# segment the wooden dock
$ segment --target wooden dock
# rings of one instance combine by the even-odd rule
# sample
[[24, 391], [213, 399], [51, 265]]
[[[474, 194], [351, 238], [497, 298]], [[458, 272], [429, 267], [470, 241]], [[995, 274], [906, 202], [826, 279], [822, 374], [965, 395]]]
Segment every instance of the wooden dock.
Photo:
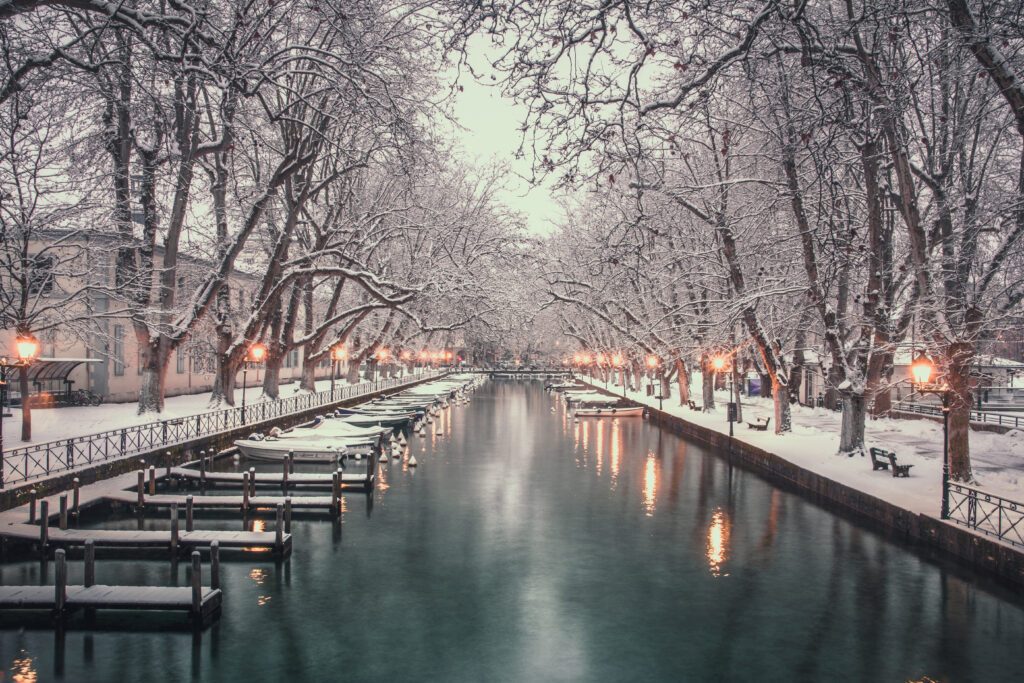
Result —
[[210, 588], [202, 586], [200, 555], [198, 551], [192, 551], [192, 587], [169, 587], [110, 585], [95, 585], [95, 546], [90, 541], [86, 547], [85, 585], [67, 585], [67, 565], [64, 549], [56, 550], [55, 584], [51, 586], [0, 586], [0, 611], [27, 610], [46, 610], [60, 619], [78, 609], [92, 610], [149, 611], [185, 611], [198, 623], [207, 624], [221, 609], [222, 593], [219, 587], [219, 573], [216, 546], [211, 547], [213, 565]]
[[[282, 473], [258, 472], [255, 478], [249, 482], [250, 486], [285, 488], [330, 489], [333, 484], [333, 473], [291, 473], [286, 475]], [[249, 472], [213, 472], [181, 467], [170, 468], [170, 478], [191, 483], [205, 483], [209, 485], [226, 485], [241, 487], [248, 481]], [[341, 482], [343, 489], [358, 489], [365, 490], [373, 487], [376, 478], [372, 464], [367, 473], [354, 474], [346, 473], [341, 474]]]
[[168, 548], [172, 553], [209, 547], [215, 540], [223, 548], [272, 551], [282, 556], [290, 555], [292, 547], [292, 535], [283, 531], [257, 532], [216, 530], [185, 531], [178, 534], [176, 529], [166, 530], [126, 530], [62, 529], [33, 524], [11, 524], [0, 528], [0, 537], [14, 541], [35, 543], [44, 548], [49, 547], [59, 548], [82, 547], [90, 540], [99, 548], [143, 549]]
[[[187, 511], [190, 506], [197, 510], [240, 510], [247, 504], [249, 513], [259, 510], [276, 510], [277, 506], [289, 506], [293, 509], [322, 509], [329, 512], [336, 503], [332, 496], [298, 496], [294, 497], [274, 496], [208, 495], [157, 494], [143, 496], [144, 508], [154, 507], [167, 510], [176, 505], [179, 509]], [[104, 495], [104, 500], [134, 506], [138, 504], [138, 493], [131, 491], [121, 491]]]

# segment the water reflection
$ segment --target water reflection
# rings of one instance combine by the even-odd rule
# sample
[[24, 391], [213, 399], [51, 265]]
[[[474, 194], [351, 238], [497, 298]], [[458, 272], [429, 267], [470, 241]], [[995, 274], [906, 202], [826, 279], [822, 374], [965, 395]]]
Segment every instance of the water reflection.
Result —
[[595, 429], [596, 429], [596, 472], [599, 477], [602, 473], [603, 461], [603, 453], [604, 443], [603, 445], [604, 420], [598, 419]]
[[716, 508], [712, 515], [712, 520], [707, 533], [707, 560], [711, 574], [715, 577], [724, 577], [729, 575], [724, 570], [724, 564], [728, 558], [731, 529], [731, 523], [728, 516], [722, 508]]
[[15, 683], [35, 683], [38, 679], [38, 673], [35, 667], [35, 659], [29, 655], [24, 649], [20, 649], [19, 656], [12, 661], [11, 669], [11, 680]]
[[652, 450], [647, 456], [645, 467], [643, 490], [643, 504], [646, 516], [650, 517], [653, 516], [655, 509], [655, 500], [657, 491], [658, 479], [657, 458]]
[[261, 519], [253, 519], [253, 532], [264, 532], [266, 528], [266, 522]]
[[248, 575], [257, 585], [261, 585], [265, 582], [268, 575], [267, 571], [261, 568], [257, 568], [253, 567], [250, 571]]
[[617, 418], [613, 420], [611, 432], [610, 459], [610, 477], [612, 491], [616, 488], [619, 471], [622, 445], [622, 436], [619, 421]]

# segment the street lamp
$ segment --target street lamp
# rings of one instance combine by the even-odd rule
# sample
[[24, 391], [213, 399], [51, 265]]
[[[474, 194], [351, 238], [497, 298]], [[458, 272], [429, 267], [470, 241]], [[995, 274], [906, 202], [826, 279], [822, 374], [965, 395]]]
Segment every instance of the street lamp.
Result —
[[246, 355], [243, 361], [243, 383], [242, 394], [241, 417], [242, 425], [247, 424], [246, 419], [246, 397], [247, 375], [247, 369], [250, 363], [261, 363], [265, 361], [267, 351], [267, 347], [262, 343], [256, 342], [249, 347]]
[[336, 375], [339, 362], [347, 358], [347, 351], [343, 344], [338, 344], [333, 346], [330, 352], [330, 356], [332, 363], [331, 387], [332, 401], [334, 396]]
[[935, 365], [924, 350], [919, 350], [910, 367], [913, 388], [921, 394], [930, 393], [939, 396], [942, 402], [943, 428], [943, 458], [942, 481], [942, 496], [940, 512], [941, 519], [949, 519], [949, 503], [948, 494], [950, 471], [948, 443], [949, 437], [950, 390], [947, 384], [931, 380], [936, 370]]
[[[38, 340], [30, 334], [23, 334], [16, 337], [14, 345], [16, 354], [14, 357], [0, 356], [0, 399], [4, 397], [7, 391], [8, 373], [9, 368], [25, 368], [29, 366], [39, 357], [40, 345]], [[3, 451], [3, 423], [2, 416], [0, 416], [0, 489], [5, 485], [4, 478], [5, 465]], [[22, 396], [22, 410], [24, 411], [28, 396]], [[2, 411], [2, 400], [0, 400], [0, 413]]]
[[[654, 372], [660, 365], [660, 359], [655, 355], [648, 355], [646, 359], [646, 365], [651, 371], [651, 382], [653, 385]], [[663, 409], [663, 391], [662, 384], [659, 380], [658, 387], [659, 411]]]

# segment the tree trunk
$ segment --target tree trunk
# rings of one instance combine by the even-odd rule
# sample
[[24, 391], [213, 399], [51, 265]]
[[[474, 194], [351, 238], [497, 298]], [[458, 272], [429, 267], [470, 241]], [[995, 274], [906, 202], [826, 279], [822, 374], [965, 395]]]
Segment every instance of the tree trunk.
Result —
[[316, 370], [318, 361], [311, 358], [308, 353], [303, 355], [303, 360], [299, 387], [300, 391], [316, 393]]
[[852, 456], [857, 453], [863, 455], [864, 447], [865, 418], [866, 416], [864, 394], [852, 391], [843, 393], [843, 409], [841, 423], [839, 454]]
[[736, 369], [736, 364], [734, 361], [732, 370], [733, 376], [733, 387], [732, 394], [736, 407], [736, 422], [743, 422], [742, 412], [741, 395], [741, 374]]
[[841, 404], [841, 398], [836, 387], [843, 382], [843, 372], [834, 365], [828, 369], [826, 386], [824, 394], [824, 407], [834, 411], [839, 408]]
[[[31, 432], [31, 404], [29, 392], [28, 368], [22, 367], [19, 373], [19, 391], [21, 395], [21, 408], [22, 416], [21, 441], [29, 441], [32, 439]], [[2, 412], [2, 405], [0, 405], [0, 412]]]
[[971, 342], [954, 342], [948, 349], [949, 366], [947, 370], [947, 376], [950, 393], [949, 432], [948, 446], [949, 450], [950, 475], [953, 480], [967, 483], [972, 480], [969, 444], [971, 397], [969, 375], [975, 349]]
[[222, 402], [229, 406], [234, 406], [234, 394], [237, 384], [236, 380], [238, 368], [223, 354], [218, 354], [218, 362], [215, 374], [214, 386], [211, 394], [210, 407], [217, 407]]
[[265, 369], [263, 381], [263, 393], [265, 397], [276, 401], [280, 396], [280, 374], [283, 358], [282, 354], [275, 352], [268, 352], [265, 364]]
[[138, 414], [151, 413], [161, 413], [164, 407], [165, 371], [166, 367], [159, 362], [157, 353], [152, 354], [153, 361], [144, 365], [141, 377], [138, 404]]
[[772, 386], [774, 405], [774, 411], [775, 433], [780, 434], [791, 431], [792, 427], [791, 418], [791, 413], [787, 386], [785, 384], [775, 381]]
[[346, 380], [349, 385], [358, 384], [360, 380], [359, 375], [359, 368], [360, 362], [358, 358], [350, 360], [347, 365], [346, 374]]
[[702, 378], [703, 384], [702, 391], [703, 409], [707, 412], [712, 412], [716, 410], [714, 393], [715, 373], [710, 367], [707, 358], [701, 358], [701, 364]]
[[893, 370], [893, 354], [889, 351], [877, 351], [873, 354], [869, 364], [867, 377], [868, 395], [872, 403], [871, 415], [875, 417], [889, 417], [892, 407], [891, 389], [889, 385]]
[[675, 361], [677, 377], [677, 382], [679, 390], [679, 406], [686, 406], [690, 400], [689, 387], [690, 377], [686, 365], [680, 358]]

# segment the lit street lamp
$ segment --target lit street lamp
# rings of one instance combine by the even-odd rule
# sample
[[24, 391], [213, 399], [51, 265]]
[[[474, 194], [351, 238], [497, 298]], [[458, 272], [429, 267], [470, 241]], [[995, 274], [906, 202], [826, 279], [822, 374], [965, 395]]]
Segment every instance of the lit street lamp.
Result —
[[943, 428], [943, 458], [942, 481], [942, 496], [940, 514], [941, 519], [948, 519], [949, 513], [949, 500], [948, 496], [950, 469], [948, 444], [949, 440], [949, 433], [950, 391], [948, 385], [932, 380], [936, 368], [934, 363], [928, 356], [925, 351], [921, 350], [917, 354], [911, 365], [912, 384], [915, 390], [923, 394], [930, 393], [938, 395], [942, 402]]
[[347, 351], [343, 344], [338, 344], [331, 348], [330, 356], [332, 363], [331, 387], [332, 401], [334, 397], [335, 385], [338, 363], [347, 358]]
[[242, 425], [246, 424], [246, 401], [247, 369], [250, 363], [261, 363], [265, 361], [267, 350], [266, 346], [260, 342], [256, 342], [250, 346], [243, 362], [243, 379], [242, 396], [241, 415]]
[[[30, 334], [16, 336], [15, 345], [16, 357], [0, 356], [0, 399], [7, 395], [8, 372], [10, 368], [25, 368], [31, 365], [38, 357], [40, 350], [40, 345], [37, 339]], [[4, 477], [5, 465], [3, 451], [3, 423], [2, 416], [0, 416], [0, 489], [4, 486]], [[22, 396], [23, 409], [28, 397]], [[0, 400], [0, 413], [2, 411], [2, 400]]]

